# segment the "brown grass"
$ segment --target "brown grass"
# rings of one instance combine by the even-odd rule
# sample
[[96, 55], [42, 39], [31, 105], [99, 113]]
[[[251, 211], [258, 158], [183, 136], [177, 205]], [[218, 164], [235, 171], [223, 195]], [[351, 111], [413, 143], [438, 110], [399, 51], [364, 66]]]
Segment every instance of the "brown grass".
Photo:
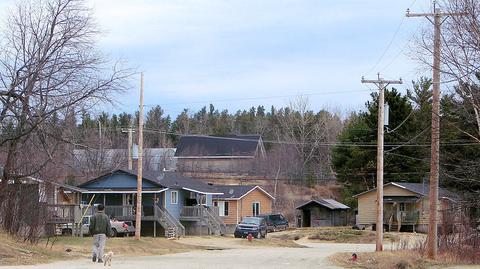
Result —
[[[375, 242], [375, 232], [363, 230], [354, 230], [348, 227], [317, 227], [313, 228], [302, 228], [293, 230], [289, 230], [284, 232], [279, 233], [269, 234], [270, 237], [285, 240], [293, 240], [306, 239], [313, 240], [334, 242], [339, 243], [371, 243]], [[394, 234], [386, 233], [385, 237], [387, 241], [394, 242], [398, 241], [398, 236]]]
[[[248, 246], [261, 247], [276, 247], [297, 248], [305, 248], [305, 246], [300, 245], [291, 240], [287, 240], [272, 238], [267, 238], [265, 239], [253, 239], [251, 242], [246, 239], [236, 239], [240, 241], [240, 245]], [[270, 236], [270, 234], [266, 236]]]
[[404, 269], [417, 268], [415, 269], [429, 268], [434, 264], [422, 258], [420, 254], [414, 251], [403, 250], [401, 251], [387, 251], [379, 252], [357, 253], [358, 257], [357, 262], [352, 262], [351, 257], [352, 253], [338, 253], [330, 257], [331, 260], [338, 265], [347, 268], [354, 268], [377, 269]]
[[[3, 233], [0, 233], [0, 265], [23, 265], [45, 263], [57, 260], [62, 260], [74, 258], [86, 258], [91, 256], [92, 237], [79, 238], [77, 237], [58, 237], [52, 248], [50, 245], [46, 246], [46, 240], [42, 239], [39, 244], [35, 245], [19, 242], [14, 238], [9, 237]], [[116, 255], [127, 256], [136, 256], [159, 255], [205, 249], [205, 247], [182, 244], [178, 241], [174, 241], [163, 238], [152, 238], [146, 237], [139, 241], [135, 241], [131, 236], [130, 238], [111, 238], [107, 240], [106, 251], [113, 251]]]

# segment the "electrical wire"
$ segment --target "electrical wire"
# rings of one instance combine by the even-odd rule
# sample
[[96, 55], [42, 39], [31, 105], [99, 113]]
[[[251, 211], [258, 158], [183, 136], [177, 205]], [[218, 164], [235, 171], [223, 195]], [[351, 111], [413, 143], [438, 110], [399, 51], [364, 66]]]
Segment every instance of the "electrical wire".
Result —
[[260, 100], [268, 99], [285, 98], [289, 97], [308, 96], [318, 96], [336, 94], [357, 93], [367, 91], [365, 90], [348, 90], [346, 91], [336, 91], [312, 93], [299, 94], [270, 96], [255, 97], [235, 98], [228, 99], [206, 100], [201, 101], [183, 102], [174, 103], [154, 104], [156, 105], [150, 104], [145, 104], [144, 107], [152, 107], [160, 105], [161, 106], [179, 105], [198, 104], [209, 103], [232, 102], [237, 101]]
[[[367, 73], [368, 74], [372, 72], [380, 63], [383, 59], [386, 54], [395, 40], [405, 20], [406, 16], [402, 16], [401, 22], [400, 23], [397, 27], [393, 35], [383, 52], [380, 57], [375, 64]], [[415, 0], [410, 4], [409, 8], [410, 8], [415, 4], [416, 0]]]

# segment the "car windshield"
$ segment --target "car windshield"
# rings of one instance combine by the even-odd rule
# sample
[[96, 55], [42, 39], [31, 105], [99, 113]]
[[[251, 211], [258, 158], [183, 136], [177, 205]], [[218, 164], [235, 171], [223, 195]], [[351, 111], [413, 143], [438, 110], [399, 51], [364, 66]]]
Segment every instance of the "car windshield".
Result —
[[243, 219], [241, 223], [244, 224], [260, 224], [261, 219], [260, 218], [252, 217], [247, 217]]
[[271, 220], [276, 221], [280, 221], [282, 219], [280, 215], [271, 215], [270, 218]]

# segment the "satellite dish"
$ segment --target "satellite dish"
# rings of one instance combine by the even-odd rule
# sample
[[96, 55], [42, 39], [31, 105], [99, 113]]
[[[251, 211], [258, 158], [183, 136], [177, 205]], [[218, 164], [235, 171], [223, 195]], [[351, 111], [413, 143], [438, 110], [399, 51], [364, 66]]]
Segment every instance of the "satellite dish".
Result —
[[232, 187], [229, 191], [229, 193], [231, 196], [234, 192], [234, 190]]

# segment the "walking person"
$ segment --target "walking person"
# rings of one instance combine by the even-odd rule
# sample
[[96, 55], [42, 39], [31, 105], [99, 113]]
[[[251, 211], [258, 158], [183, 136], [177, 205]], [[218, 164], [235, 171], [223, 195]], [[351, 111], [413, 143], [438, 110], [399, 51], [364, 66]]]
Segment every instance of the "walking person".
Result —
[[104, 254], [104, 250], [106, 242], [107, 236], [110, 236], [111, 232], [111, 225], [109, 217], [104, 213], [104, 209], [105, 209], [104, 205], [100, 204], [97, 206], [98, 212], [93, 216], [91, 217], [90, 222], [89, 231], [93, 236], [93, 254], [92, 261], [94, 262], [98, 261], [98, 263], [103, 263], [102, 259]]

